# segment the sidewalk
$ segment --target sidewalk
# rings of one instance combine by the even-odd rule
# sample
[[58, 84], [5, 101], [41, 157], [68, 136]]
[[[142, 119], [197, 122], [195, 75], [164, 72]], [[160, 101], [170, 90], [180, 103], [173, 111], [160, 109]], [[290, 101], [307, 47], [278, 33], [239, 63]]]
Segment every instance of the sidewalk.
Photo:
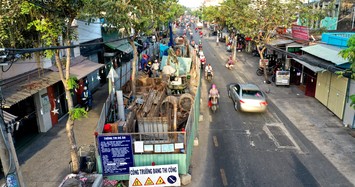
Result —
[[[57, 124], [47, 132], [39, 135], [39, 137], [27, 147], [17, 153], [26, 187], [57, 187], [69, 172], [69, 166], [70, 156], [68, 139], [66, 135], [65, 125], [68, 117], [67, 115]], [[75, 121], [74, 130], [78, 148], [82, 145], [94, 144], [94, 132], [96, 128], [98, 119], [104, 102], [106, 101], [108, 94], [108, 87], [106, 83], [103, 86], [99, 87], [97, 91], [93, 93], [93, 107], [88, 114], [88, 118], [83, 118], [85, 119]]]
[[[267, 95], [269, 100], [276, 105], [278, 109], [284, 113], [288, 118], [305, 137], [314, 144], [321, 153], [346, 177], [349, 181], [355, 185], [355, 179], [353, 176], [355, 172], [355, 146], [354, 137], [351, 136], [355, 131], [345, 127], [342, 125], [342, 121], [331, 112], [315, 98], [306, 96], [304, 94], [296, 85], [290, 85], [289, 87], [279, 86], [278, 87], [273, 84], [263, 84], [264, 78], [262, 77], [258, 77], [255, 73], [258, 64], [259, 58], [243, 52], [239, 52], [237, 55], [237, 62], [232, 70], [233, 71], [243, 70], [244, 73], [238, 73], [237, 78], [246, 82], [251, 82], [257, 85], [262, 89], [268, 92]], [[227, 52], [225, 43], [219, 43], [219, 46], [216, 45], [216, 36], [209, 37], [205, 37], [204, 41], [209, 43], [214, 49], [217, 55], [222, 59], [221, 64], [223, 66], [230, 53]]]

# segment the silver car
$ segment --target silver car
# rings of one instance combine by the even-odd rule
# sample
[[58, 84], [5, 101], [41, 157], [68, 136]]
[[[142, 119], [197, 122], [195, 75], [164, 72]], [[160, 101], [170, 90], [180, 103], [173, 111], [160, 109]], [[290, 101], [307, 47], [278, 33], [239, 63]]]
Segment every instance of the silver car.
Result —
[[266, 100], [266, 96], [264, 92], [260, 90], [261, 89], [257, 86], [253, 84], [244, 84], [232, 83], [227, 86], [228, 91], [228, 95], [233, 101], [235, 110], [237, 110], [245, 112], [265, 112], [268, 104]]

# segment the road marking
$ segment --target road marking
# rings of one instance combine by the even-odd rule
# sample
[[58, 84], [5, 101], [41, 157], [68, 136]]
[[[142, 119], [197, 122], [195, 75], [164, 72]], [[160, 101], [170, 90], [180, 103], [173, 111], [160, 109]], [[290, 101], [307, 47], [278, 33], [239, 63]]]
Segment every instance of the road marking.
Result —
[[255, 147], [255, 145], [253, 141], [250, 141], [250, 145], [253, 147]]
[[216, 136], [213, 136], [213, 140], [215, 147], [218, 147], [218, 143], [217, 138]]
[[[286, 128], [285, 128], [283, 123], [268, 123], [270, 124], [265, 124], [263, 127], [264, 132], [268, 135], [269, 138], [273, 141], [277, 148], [295, 149], [301, 153], [302, 153], [302, 151], [299, 146], [291, 135]], [[275, 137], [269, 129], [268, 126], [275, 126], [280, 127], [282, 131], [285, 135], [287, 137], [288, 137], [291, 142], [292, 142], [293, 146], [281, 146], [277, 139]]]
[[251, 132], [250, 134], [250, 130], [245, 130], [246, 135], [249, 136], [250, 136]]
[[224, 169], [220, 169], [221, 176], [222, 178], [222, 182], [224, 186], [227, 186], [228, 184], [227, 179], [225, 174]]

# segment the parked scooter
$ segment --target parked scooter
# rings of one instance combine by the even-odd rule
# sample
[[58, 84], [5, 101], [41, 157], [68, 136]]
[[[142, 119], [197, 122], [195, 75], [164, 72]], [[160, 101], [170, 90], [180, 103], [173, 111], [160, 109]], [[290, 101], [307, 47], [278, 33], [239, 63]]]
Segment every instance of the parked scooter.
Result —
[[[267, 66], [266, 71], [267, 75], [274, 75], [276, 71], [280, 66], [280, 63], [276, 63], [274, 66], [268, 67]], [[264, 75], [264, 69], [263, 67], [259, 67], [256, 72], [257, 75], [260, 76]]]

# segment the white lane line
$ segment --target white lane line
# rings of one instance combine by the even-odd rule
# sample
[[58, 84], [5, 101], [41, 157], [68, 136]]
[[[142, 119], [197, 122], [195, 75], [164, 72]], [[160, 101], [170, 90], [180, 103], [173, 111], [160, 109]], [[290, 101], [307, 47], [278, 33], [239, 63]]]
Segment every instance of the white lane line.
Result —
[[218, 143], [217, 138], [216, 136], [213, 136], [213, 140], [215, 147], [218, 147]]
[[227, 186], [228, 184], [227, 179], [225, 174], [224, 169], [220, 169], [221, 176], [222, 178], [222, 182], [224, 186]]

